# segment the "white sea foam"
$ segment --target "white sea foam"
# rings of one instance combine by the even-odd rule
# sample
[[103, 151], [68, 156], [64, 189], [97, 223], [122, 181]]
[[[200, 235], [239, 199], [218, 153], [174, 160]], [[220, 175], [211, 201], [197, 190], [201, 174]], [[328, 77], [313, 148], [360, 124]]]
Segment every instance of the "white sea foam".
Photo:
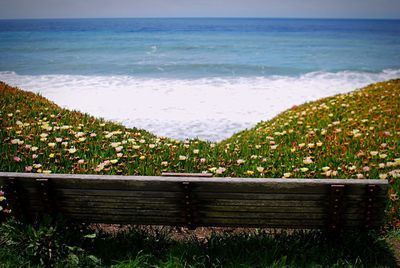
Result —
[[39, 93], [63, 107], [89, 113], [95, 116], [119, 122], [129, 127], [143, 128], [161, 136], [166, 136], [177, 139], [198, 138], [214, 141], [218, 141], [229, 137], [234, 133], [246, 128], [250, 128], [260, 121], [270, 119], [279, 113], [293, 106], [335, 94], [348, 92], [371, 83], [400, 77], [400, 70], [385, 70], [379, 73], [366, 73], [345, 71], [336, 73], [315, 72], [296, 77], [275, 76], [267, 77], [213, 78], [192, 80], [176, 79], [161, 79], [139, 78], [127, 76], [91, 76], [69, 75], [19, 75], [13, 72], [0, 72], [0, 80], [27, 90]]

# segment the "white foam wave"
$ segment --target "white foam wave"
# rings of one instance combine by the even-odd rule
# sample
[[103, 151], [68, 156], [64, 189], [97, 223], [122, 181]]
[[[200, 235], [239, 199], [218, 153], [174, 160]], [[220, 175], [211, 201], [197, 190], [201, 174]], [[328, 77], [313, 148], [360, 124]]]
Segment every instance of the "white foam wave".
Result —
[[379, 73], [368, 73], [347, 71], [334, 73], [322, 72], [315, 72], [296, 77], [275, 76], [269, 77], [209, 78], [191, 80], [177, 79], [161, 79], [139, 78], [128, 76], [91, 76], [69, 75], [19, 75], [13, 72], [0, 72], [0, 80], [23, 89], [39, 93], [63, 107], [89, 113], [95, 116], [119, 122], [129, 127], [143, 128], [161, 136], [166, 136], [177, 139], [198, 138], [214, 141], [218, 141], [229, 137], [234, 133], [246, 128], [250, 128], [260, 121], [270, 119], [279, 113], [295, 105], [340, 93], [344, 93], [366, 85], [372, 83], [400, 77], [400, 70], [385, 70]]

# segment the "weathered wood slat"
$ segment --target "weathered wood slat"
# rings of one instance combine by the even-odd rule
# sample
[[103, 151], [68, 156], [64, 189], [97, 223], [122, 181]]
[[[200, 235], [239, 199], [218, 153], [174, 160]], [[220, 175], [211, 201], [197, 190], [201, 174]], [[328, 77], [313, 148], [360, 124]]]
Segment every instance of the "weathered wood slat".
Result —
[[[284, 212], [250, 212], [252, 213], [244, 212], [238, 212], [216, 211], [199, 211], [200, 219], [205, 220], [209, 218], [218, 218], [241, 219], [251, 220], [256, 219], [256, 220], [267, 219], [277, 219], [287, 220], [291, 219], [295, 220], [310, 219], [323, 219], [325, 220], [329, 218], [327, 213], [313, 213], [291, 212], [290, 213]], [[360, 220], [365, 219], [363, 215], [351, 213], [344, 213], [342, 218], [347, 219]], [[375, 215], [372, 219], [376, 219]]]
[[[117, 176], [42, 174], [0, 173], [0, 186], [7, 184], [8, 178], [15, 178], [21, 196], [18, 200], [27, 213], [38, 215], [46, 210], [43, 197], [43, 190], [35, 179], [45, 180], [51, 191], [53, 205], [71, 219], [92, 222], [135, 224], [188, 225], [188, 214], [194, 226], [275, 227], [312, 228], [322, 228], [327, 226], [332, 216], [332, 201], [336, 198], [331, 185], [339, 185], [341, 190], [340, 206], [343, 208], [338, 215], [345, 226], [360, 227], [366, 220], [370, 226], [378, 226], [382, 220], [388, 183], [386, 180], [297, 179], [273, 179], [192, 177], [189, 173], [176, 177], [165, 176], [161, 177]], [[373, 189], [373, 193], [367, 193], [367, 189]]]
[[[203, 199], [196, 202], [199, 204], [206, 204], [218, 206], [239, 206], [237, 207], [244, 206], [278, 206], [276, 207], [285, 206], [323, 206], [329, 204], [329, 199], [325, 197], [320, 199], [302, 200], [297, 200], [293, 199], [289, 200], [281, 199], [274, 199], [260, 200], [254, 199], [250, 200], [242, 199], [244, 200], [236, 199]], [[345, 205], [350, 206], [359, 206], [365, 203], [363, 197], [354, 198], [348, 198], [343, 201]], [[384, 198], [380, 199], [377, 199], [374, 204], [381, 207], [384, 206]]]
[[131, 176], [109, 175], [94, 175], [72, 174], [51, 174], [29, 173], [0, 172], [0, 183], [8, 177], [20, 178], [33, 178], [31, 179], [40, 178], [47, 178], [52, 180], [64, 180], [75, 183], [81, 183], [84, 181], [92, 181], [98, 183], [110, 181], [119, 183], [126, 182], [126, 183], [131, 182], [137, 183], [142, 182], [146, 184], [165, 182], [183, 182], [185, 181], [207, 183], [205, 182], [217, 183], [224, 182], [224, 184], [238, 183], [259, 185], [260, 184], [267, 184], [276, 185], [277, 188], [292, 187], [289, 185], [297, 185], [300, 187], [306, 185], [329, 185], [346, 183], [346, 185], [359, 185], [374, 184], [382, 188], [387, 188], [387, 180], [371, 180], [343, 179], [277, 179], [255, 178], [201, 178], [179, 177], [146, 176]]
[[[274, 183], [230, 183], [228, 184], [223, 181], [219, 182], [210, 182], [194, 183], [192, 189], [196, 192], [201, 192], [214, 193], [216, 194], [241, 192], [248, 193], [256, 193], [269, 194], [280, 193], [284, 194], [286, 193], [309, 194], [316, 194], [329, 195], [331, 188], [331, 184], [323, 184], [304, 182], [290, 183], [286, 183], [282, 185], [278, 185]], [[346, 184], [345, 194], [358, 195], [363, 195], [365, 192], [363, 188], [358, 184]], [[383, 184], [380, 188], [378, 185], [378, 191], [385, 192], [385, 188]], [[347, 183], [348, 180], [342, 180], [342, 183]]]

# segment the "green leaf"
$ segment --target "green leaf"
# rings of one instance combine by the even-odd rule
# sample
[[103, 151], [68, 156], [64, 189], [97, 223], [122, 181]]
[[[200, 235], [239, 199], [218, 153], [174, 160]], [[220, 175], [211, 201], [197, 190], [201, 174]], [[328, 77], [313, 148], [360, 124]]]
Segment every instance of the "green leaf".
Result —
[[92, 233], [94, 234], [89, 234], [84, 236], [84, 238], [87, 238], [92, 239], [96, 238], [96, 233]]

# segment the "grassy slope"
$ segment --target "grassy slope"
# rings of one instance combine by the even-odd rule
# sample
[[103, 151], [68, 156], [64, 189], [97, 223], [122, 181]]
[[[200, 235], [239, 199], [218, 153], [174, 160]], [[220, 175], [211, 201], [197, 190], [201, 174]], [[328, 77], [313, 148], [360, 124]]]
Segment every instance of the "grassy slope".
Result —
[[41, 97], [0, 83], [0, 171], [76, 173], [157, 175], [163, 171], [184, 172], [214, 172], [216, 176], [261, 177], [295, 177], [382, 178], [386, 177], [391, 182], [390, 201], [387, 212], [389, 224], [395, 227], [400, 227], [399, 221], [400, 217], [398, 196], [400, 192], [400, 181], [395, 172], [400, 169], [400, 79], [387, 82], [375, 84], [349, 94], [339, 95], [292, 108], [269, 121], [260, 123], [252, 129], [243, 131], [220, 143], [216, 144], [195, 140], [183, 142], [157, 137], [143, 130], [127, 129], [120, 125], [102, 120], [77, 112], [68, 111]]
[[259, 123], [252, 129], [243, 131], [220, 143], [216, 144], [195, 140], [185, 142], [157, 137], [143, 130], [128, 129], [118, 124], [97, 119], [88, 115], [63, 109], [42, 97], [0, 83], [0, 170], [4, 171], [33, 172], [159, 175], [162, 171], [183, 172], [214, 172], [216, 176], [259, 177], [298, 177], [303, 178], [326, 177], [349, 178], [388, 178], [392, 185], [390, 197], [394, 205], [390, 206], [392, 218], [400, 218], [397, 199], [400, 192], [400, 183], [393, 171], [400, 168], [400, 79], [372, 85], [348, 94], [338, 95], [292, 108], [269, 121]]

